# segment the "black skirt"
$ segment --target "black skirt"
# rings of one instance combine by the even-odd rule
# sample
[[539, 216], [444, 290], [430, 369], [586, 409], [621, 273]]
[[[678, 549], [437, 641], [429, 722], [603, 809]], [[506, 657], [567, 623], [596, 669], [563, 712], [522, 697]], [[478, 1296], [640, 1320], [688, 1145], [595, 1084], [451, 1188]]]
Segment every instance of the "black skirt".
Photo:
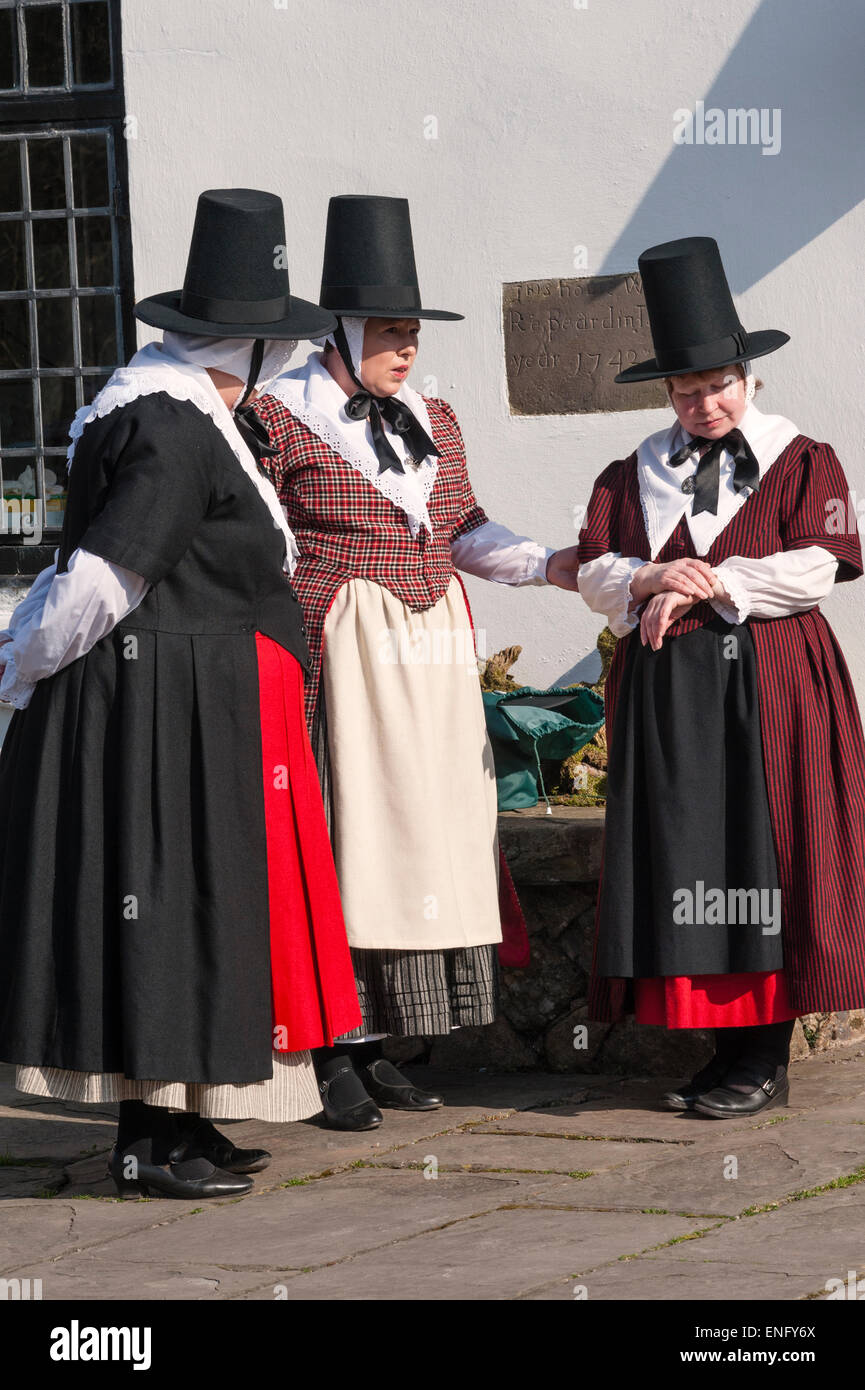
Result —
[[268, 893], [255, 635], [212, 638], [138, 631], [135, 660], [126, 659], [125, 635], [119, 627], [79, 660], [37, 685], [30, 704], [13, 715], [0, 759], [0, 1059], [20, 1064], [202, 1083], [254, 1082], [271, 1076], [272, 1025]]
[[783, 967], [777, 868], [764, 774], [754, 647], [747, 625], [730, 625], [719, 617], [706, 625], [664, 642], [659, 652], [631, 636], [621, 679], [610, 751], [603, 876], [600, 894], [597, 973], [602, 976], [628, 978], [776, 971]]

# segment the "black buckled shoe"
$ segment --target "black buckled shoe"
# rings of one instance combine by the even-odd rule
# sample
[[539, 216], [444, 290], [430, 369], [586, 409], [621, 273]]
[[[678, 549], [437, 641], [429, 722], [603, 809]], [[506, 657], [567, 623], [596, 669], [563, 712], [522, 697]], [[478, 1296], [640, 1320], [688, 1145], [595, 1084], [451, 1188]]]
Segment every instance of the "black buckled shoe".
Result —
[[678, 1089], [665, 1093], [661, 1098], [661, 1106], [676, 1111], [693, 1111], [697, 1100], [704, 1094], [719, 1086], [729, 1068], [729, 1063], [714, 1056], [690, 1081], [685, 1083]]
[[[348, 1131], [363, 1131], [377, 1128], [383, 1121], [383, 1117], [378, 1107], [365, 1091], [363, 1082], [351, 1066], [340, 1067], [328, 1080], [318, 1081], [326, 1123], [331, 1128]], [[349, 1074], [357, 1083], [356, 1091], [362, 1092], [363, 1098], [351, 1104], [335, 1105], [330, 1098], [330, 1088], [337, 1079]]]
[[239, 1149], [207, 1119], [200, 1119], [191, 1132], [183, 1137], [187, 1158], [202, 1157], [222, 1171], [235, 1174], [247, 1174], [262, 1171], [268, 1166], [272, 1158], [271, 1152], [261, 1149]]
[[363, 1069], [365, 1087], [382, 1107], [419, 1111], [426, 1111], [438, 1108], [444, 1103], [443, 1097], [423, 1091], [402, 1075], [394, 1065], [386, 1059], [380, 1058], [369, 1063]]
[[225, 1172], [203, 1158], [186, 1159], [183, 1145], [171, 1151], [166, 1165], [157, 1164], [136, 1155], [135, 1145], [123, 1152], [112, 1149], [107, 1170], [114, 1181], [120, 1199], [162, 1196], [187, 1200], [237, 1197], [250, 1191], [254, 1185], [251, 1179]]
[[702, 1115], [712, 1118], [732, 1118], [752, 1116], [777, 1105], [787, 1105], [789, 1100], [789, 1085], [786, 1070], [778, 1077], [767, 1077], [751, 1091], [747, 1092], [732, 1089], [728, 1086], [721, 1086], [703, 1095], [695, 1102], [694, 1109]]

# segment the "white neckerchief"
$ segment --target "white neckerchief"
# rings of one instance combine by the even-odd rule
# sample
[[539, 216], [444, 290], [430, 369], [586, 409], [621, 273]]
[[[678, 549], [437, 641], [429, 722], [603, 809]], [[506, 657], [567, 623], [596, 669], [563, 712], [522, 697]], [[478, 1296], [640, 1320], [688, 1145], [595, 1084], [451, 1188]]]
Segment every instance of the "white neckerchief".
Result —
[[[345, 413], [346, 394], [324, 366], [318, 354], [312, 353], [304, 365], [280, 376], [268, 389], [267, 394], [281, 401], [292, 413], [407, 516], [412, 537], [416, 537], [422, 524], [431, 534], [433, 529], [428, 510], [428, 503], [437, 475], [438, 459], [427, 455], [416, 468], [407, 467], [402, 475], [391, 470], [380, 473], [368, 419], [352, 420]], [[424, 398], [403, 381], [396, 395], [412, 412], [431, 438], [432, 430]], [[401, 458], [408, 456], [404, 440], [381, 418], [389, 440]]]
[[[697, 473], [697, 454], [674, 470], [667, 460], [690, 438], [677, 419], [673, 425], [645, 439], [637, 449], [637, 467], [642, 508], [652, 558], [659, 552], [685, 514], [697, 555], [706, 555], [712, 544], [751, 494], [750, 487], [736, 493], [733, 484], [734, 468], [732, 452], [724, 449], [720, 457], [720, 478], [717, 516], [705, 511], [692, 517], [693, 495], [681, 492], [682, 479]], [[783, 416], [763, 414], [750, 402], [738, 427], [750, 446], [758, 462], [760, 479], [799, 432], [796, 426]]]
[[255, 459], [236, 427], [232, 414], [219, 394], [204, 367], [184, 362], [175, 357], [160, 343], [150, 343], [135, 354], [128, 365], [117, 369], [92, 403], [78, 410], [69, 429], [71, 443], [66, 453], [70, 469], [77, 442], [87, 424], [142, 396], [162, 391], [181, 401], [188, 401], [209, 417], [225, 439], [246, 474], [270, 511], [274, 527], [282, 531], [286, 546], [284, 568], [291, 576], [299, 556], [299, 549], [272, 484], [259, 469]]

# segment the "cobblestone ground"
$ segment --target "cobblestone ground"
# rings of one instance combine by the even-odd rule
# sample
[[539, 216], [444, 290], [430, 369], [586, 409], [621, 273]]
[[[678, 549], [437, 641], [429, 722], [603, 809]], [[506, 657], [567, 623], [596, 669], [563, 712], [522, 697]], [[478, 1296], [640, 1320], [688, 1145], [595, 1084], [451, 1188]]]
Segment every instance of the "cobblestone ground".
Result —
[[415, 1078], [445, 1091], [447, 1106], [425, 1115], [388, 1111], [380, 1130], [358, 1135], [335, 1133], [312, 1121], [282, 1127], [251, 1122], [223, 1127], [237, 1145], [268, 1147], [274, 1160], [248, 1196], [231, 1201], [117, 1200], [104, 1170], [115, 1127], [111, 1108], [73, 1108], [15, 1093], [12, 1067], [0, 1067], [0, 1278], [41, 1279], [43, 1300], [135, 1299], [140, 1300], [416, 1300], [820, 1299], [852, 1270], [865, 1274], [865, 1048], [860, 1044], [815, 1056], [792, 1066], [790, 1105], [748, 1121], [716, 1121], [661, 1111], [655, 1103], [666, 1082], [538, 1074], [436, 1073], [418, 1067]]

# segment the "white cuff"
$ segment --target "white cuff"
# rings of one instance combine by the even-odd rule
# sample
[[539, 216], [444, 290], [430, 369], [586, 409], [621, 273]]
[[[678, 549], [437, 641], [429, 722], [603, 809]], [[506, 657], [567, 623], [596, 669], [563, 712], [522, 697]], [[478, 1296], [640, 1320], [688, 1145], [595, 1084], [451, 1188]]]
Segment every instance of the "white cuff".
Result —
[[54, 562], [38, 574], [25, 595], [16, 606], [11, 616], [8, 628], [0, 632], [0, 643], [14, 639], [19, 630], [29, 622], [33, 616], [41, 613], [47, 595], [56, 573], [59, 550], [56, 549]]
[[751, 599], [745, 583], [735, 570], [727, 566], [719, 574], [720, 565], [714, 570], [723, 583], [728, 596], [727, 600], [712, 598], [709, 602], [713, 609], [726, 621], [732, 624], [742, 624], [751, 612]]
[[538, 545], [538, 554], [533, 557], [527, 557], [526, 574], [523, 584], [547, 585], [551, 582], [547, 578], [547, 565], [550, 558], [556, 553], [555, 549]]
[[13, 705], [17, 709], [25, 709], [31, 698], [36, 685], [21, 678], [16, 670], [14, 652], [10, 652], [5, 661], [5, 666], [0, 683], [0, 702]]
[[634, 557], [622, 557], [619, 552], [608, 552], [580, 566], [577, 577], [579, 592], [591, 609], [606, 616], [608, 625], [615, 636], [624, 637], [640, 623], [640, 613], [628, 611], [633, 599], [630, 586], [635, 573], [644, 566], [647, 561]]

